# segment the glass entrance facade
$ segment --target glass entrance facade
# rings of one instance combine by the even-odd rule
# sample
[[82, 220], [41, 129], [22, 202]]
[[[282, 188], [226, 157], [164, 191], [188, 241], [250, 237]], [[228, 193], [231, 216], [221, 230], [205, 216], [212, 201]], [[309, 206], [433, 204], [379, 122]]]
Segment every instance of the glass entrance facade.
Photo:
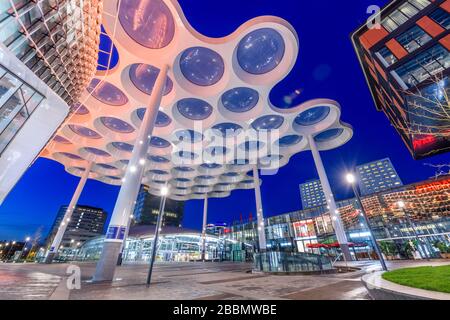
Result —
[[45, 97], [17, 76], [0, 64], [0, 155], [17, 133]]

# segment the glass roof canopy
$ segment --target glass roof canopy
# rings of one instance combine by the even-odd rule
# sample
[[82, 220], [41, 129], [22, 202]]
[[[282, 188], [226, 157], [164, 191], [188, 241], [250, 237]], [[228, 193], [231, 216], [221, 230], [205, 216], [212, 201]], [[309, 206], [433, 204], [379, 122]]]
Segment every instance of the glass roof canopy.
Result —
[[[158, 194], [161, 186], [168, 184], [171, 190], [169, 197], [178, 200], [203, 199], [206, 194], [210, 197], [227, 197], [232, 190], [254, 188], [253, 179], [248, 173], [255, 165], [263, 169], [275, 169], [287, 164], [293, 154], [309, 149], [308, 136], [312, 137], [320, 151], [335, 148], [347, 142], [353, 136], [351, 127], [340, 122], [340, 107], [337, 102], [326, 99], [311, 100], [289, 109], [280, 109], [270, 103], [269, 94], [272, 87], [287, 75], [296, 62], [298, 51], [298, 39], [295, 31], [289, 23], [277, 17], [263, 16], [248, 21], [227, 37], [215, 39], [198, 34], [186, 21], [181, 9], [175, 1], [165, 0], [140, 1], [122, 0], [119, 7], [116, 0], [104, 2], [103, 26], [118, 54], [118, 62], [108, 70], [99, 70], [79, 101], [78, 110], [69, 118], [43, 152], [44, 156], [61, 162], [69, 173], [79, 176], [89, 160], [95, 162], [90, 178], [116, 185], [121, 184], [147, 105], [160, 69], [164, 64], [169, 65], [169, 71], [149, 147], [143, 183], [149, 185], [151, 193]], [[183, 21], [182, 25], [175, 24], [175, 21]]]

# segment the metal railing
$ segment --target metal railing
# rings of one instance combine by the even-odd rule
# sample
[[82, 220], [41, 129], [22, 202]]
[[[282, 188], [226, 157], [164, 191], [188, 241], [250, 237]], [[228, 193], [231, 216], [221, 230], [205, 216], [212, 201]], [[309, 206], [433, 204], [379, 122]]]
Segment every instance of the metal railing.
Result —
[[254, 254], [254, 270], [266, 272], [319, 272], [332, 269], [333, 267], [330, 258], [326, 256], [309, 253], [297, 252], [290, 252], [268, 251]]

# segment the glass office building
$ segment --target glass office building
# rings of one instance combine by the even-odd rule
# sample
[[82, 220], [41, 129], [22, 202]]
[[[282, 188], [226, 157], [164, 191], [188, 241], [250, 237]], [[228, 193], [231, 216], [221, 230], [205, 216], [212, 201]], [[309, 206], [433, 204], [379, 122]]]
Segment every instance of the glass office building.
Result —
[[[369, 219], [377, 240], [381, 244], [383, 251], [389, 258], [406, 259], [431, 257], [440, 258], [440, 253], [436, 245], [437, 241], [450, 244], [450, 178], [449, 176], [400, 187], [362, 197], [362, 203]], [[267, 249], [273, 251], [318, 253], [335, 256], [340, 252], [334, 232], [330, 215], [325, 205], [317, 207], [273, 216], [266, 219], [266, 227]], [[360, 210], [354, 198], [336, 202], [349, 240], [352, 253], [356, 259], [376, 257], [368, 231], [363, 222]], [[244, 223], [234, 223], [225, 234], [229, 238], [238, 241], [243, 241], [256, 245], [257, 241], [256, 222], [251, 221]], [[404, 208], [398, 207], [398, 201], [402, 201], [406, 204]]]
[[322, 187], [320, 180], [311, 180], [306, 182], [299, 185], [302, 204], [302, 208], [305, 209], [322, 205], [326, 204], [326, 198], [324, 193]]
[[369, 27], [365, 23], [351, 36], [377, 109], [384, 112], [398, 132], [415, 159], [419, 159], [450, 150], [450, 139], [448, 133], [450, 122], [446, 109], [448, 109], [450, 88], [448, 80], [448, 73], [450, 65], [450, 0], [396, 0], [389, 3], [381, 12], [381, 24], [376, 27]]
[[356, 166], [356, 170], [357, 180], [361, 194], [363, 195], [367, 195], [378, 192], [383, 191], [403, 185], [403, 184], [394, 167], [392, 163], [389, 158], [382, 159]]
[[[141, 185], [136, 201], [135, 207], [133, 213], [135, 223], [140, 224], [156, 224], [160, 205], [160, 197], [158, 197], [149, 193], [149, 187], [146, 185]], [[166, 199], [164, 215], [162, 225], [165, 226], [173, 226], [177, 227], [181, 226], [184, 210], [184, 202]]]

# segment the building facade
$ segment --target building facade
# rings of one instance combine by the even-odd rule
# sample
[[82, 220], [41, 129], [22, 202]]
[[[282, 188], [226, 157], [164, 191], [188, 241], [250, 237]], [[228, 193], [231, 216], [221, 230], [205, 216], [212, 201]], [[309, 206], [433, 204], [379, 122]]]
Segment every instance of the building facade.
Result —
[[[439, 241], [450, 245], [450, 176], [445, 176], [438, 179], [433, 179], [414, 184], [402, 186], [389, 190], [362, 197], [362, 203], [369, 219], [376, 238], [386, 256], [398, 258], [439, 257], [439, 252], [435, 245]], [[329, 210], [324, 206], [312, 208], [287, 213], [270, 217], [265, 220], [266, 226], [267, 249], [275, 251], [322, 253], [336, 256], [339, 250], [336, 242]], [[375, 257], [370, 236], [356, 201], [352, 198], [336, 202], [355, 258]], [[233, 240], [245, 242], [256, 246], [257, 241], [256, 222], [234, 223], [225, 235]], [[404, 210], [397, 205], [400, 200], [406, 204]], [[415, 232], [419, 235], [420, 243], [416, 241]]]
[[[149, 188], [145, 185], [141, 185], [136, 202], [133, 215], [135, 223], [147, 225], [149, 224], [156, 225], [159, 212], [161, 198], [149, 193]], [[165, 205], [163, 220], [163, 226], [171, 226], [180, 227], [182, 223], [184, 208], [184, 202], [167, 199]]]
[[450, 93], [448, 76], [450, 63], [450, 37], [449, 33], [450, 23], [450, 0], [394, 0], [381, 10], [381, 24], [369, 26], [365, 24], [352, 35], [354, 45], [377, 109], [384, 112], [398, 132], [414, 158], [419, 159], [450, 150], [450, 138], [449, 134], [450, 120], [445, 110], [448, 106]]
[[[161, 229], [160, 240], [160, 244], [156, 256], [156, 261], [176, 261], [180, 262], [201, 260], [202, 250], [202, 237], [200, 231], [185, 229], [171, 226], [167, 226]], [[252, 254], [252, 246], [248, 245], [223, 237], [212, 235], [207, 235], [205, 245], [205, 258], [208, 260], [233, 261], [247, 261], [251, 260]], [[153, 226], [147, 225], [132, 226], [124, 246], [123, 262], [143, 263], [147, 263], [150, 259], [155, 230]], [[68, 248], [61, 250], [60, 255], [61, 259], [66, 260], [71, 260], [94, 261], [99, 259], [105, 237], [101, 236], [88, 241], [78, 248]]]
[[102, 4], [101, 0], [75, 1], [56, 1], [52, 0], [34, 1], [0, 1], [0, 176], [0, 204], [24, 172], [40, 154], [57, 129], [72, 111], [77, 108], [75, 103], [95, 72], [97, 64]]
[[356, 170], [357, 180], [361, 194], [366, 195], [383, 191], [403, 185], [403, 184], [394, 167], [392, 163], [389, 158], [382, 159], [356, 166]]
[[[108, 214], [103, 210], [104, 209], [81, 205], [77, 205], [73, 213], [63, 237], [61, 244], [62, 248], [73, 247], [78, 247], [88, 240], [97, 237], [102, 234], [105, 222]], [[47, 246], [50, 246], [67, 209], [67, 206], [61, 206], [59, 210], [54, 223], [48, 237]]]
[[306, 182], [299, 185], [302, 205], [302, 208], [305, 209], [322, 205], [326, 204], [326, 198], [324, 193], [322, 187], [320, 180], [311, 180]]

